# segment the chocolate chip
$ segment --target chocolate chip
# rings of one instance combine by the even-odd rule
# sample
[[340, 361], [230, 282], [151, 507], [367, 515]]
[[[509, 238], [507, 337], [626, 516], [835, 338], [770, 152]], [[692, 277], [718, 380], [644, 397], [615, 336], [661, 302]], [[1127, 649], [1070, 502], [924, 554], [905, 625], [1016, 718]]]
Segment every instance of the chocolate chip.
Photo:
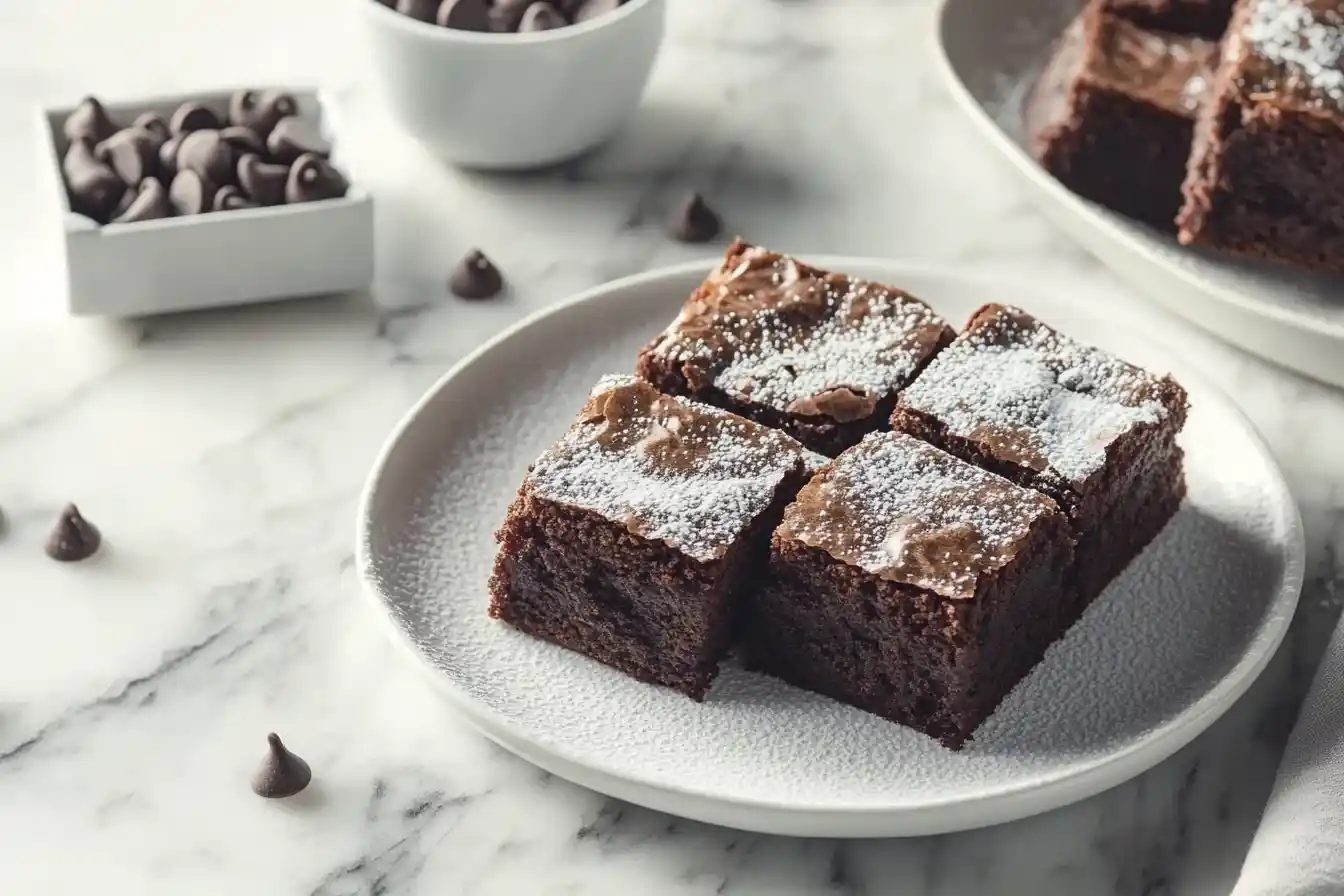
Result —
[[441, 4], [441, 0], [397, 0], [395, 8], [397, 12], [420, 21], [433, 24]]
[[275, 161], [287, 164], [294, 162], [301, 155], [308, 153], [329, 158], [331, 151], [331, 145], [322, 135], [316, 123], [308, 119], [297, 117], [289, 117], [278, 122], [267, 139], [267, 148]]
[[235, 93], [230, 101], [229, 112], [230, 124], [251, 129], [263, 142], [276, 124], [285, 118], [299, 114], [297, 100], [290, 94], [277, 90], [256, 91], [250, 90], [242, 90]]
[[501, 273], [489, 259], [478, 249], [472, 249], [461, 260], [450, 275], [449, 282], [450, 290], [459, 297], [470, 299], [481, 299], [493, 297], [503, 290], [503, 279]]
[[177, 215], [192, 215], [205, 213], [213, 210], [213, 199], [217, 189], [214, 183], [203, 177], [194, 170], [186, 169], [180, 171], [174, 176], [169, 191], [170, 202]]
[[95, 152], [100, 161], [112, 168], [127, 186], [136, 187], [147, 177], [151, 177], [157, 166], [159, 143], [149, 131], [132, 126], [117, 132], [97, 146]]
[[172, 135], [159, 148], [158, 156], [161, 170], [168, 180], [177, 172], [177, 154], [184, 135]]
[[70, 147], [62, 161], [62, 169], [73, 210], [101, 222], [105, 222], [126, 190], [126, 185], [113, 169], [98, 159], [91, 144], [83, 140], [77, 140]]
[[244, 154], [239, 160], [237, 166], [237, 176], [238, 182], [248, 197], [260, 206], [272, 206], [282, 204], [285, 200], [286, 185], [289, 175], [289, 167], [264, 162], [260, 156], [252, 154]]
[[97, 528], [82, 517], [77, 507], [73, 504], [67, 504], [63, 509], [53, 530], [46, 541], [45, 552], [52, 559], [62, 562], [78, 562], [89, 558], [97, 552], [101, 543], [101, 536]]
[[236, 154], [252, 153], [264, 156], [267, 152], [264, 140], [257, 133], [249, 127], [234, 125], [220, 129], [219, 134], [224, 141], [230, 145]]
[[124, 191], [122, 196], [113, 210], [110, 214], [111, 222], [114, 222], [119, 218], [127, 211], [138, 195], [138, 190], [129, 189]]
[[127, 191], [127, 195], [133, 197], [125, 209], [113, 217], [111, 223], [131, 223], [171, 217], [173, 212], [167, 191], [159, 180], [151, 177], [143, 180], [135, 191]]
[[250, 786], [257, 795], [267, 798], [285, 798], [296, 795], [307, 787], [312, 779], [311, 768], [305, 760], [288, 750], [276, 733], [270, 733], [267, 738], [269, 747], [267, 755], [253, 775]]
[[190, 170], [218, 185], [230, 182], [234, 176], [234, 156], [232, 148], [222, 137], [220, 131], [207, 129], [190, 132], [182, 137], [176, 156], [176, 168], [178, 172]]
[[525, 13], [535, 0], [497, 0], [490, 8], [491, 23], [493, 30], [504, 33], [518, 32], [520, 24]]
[[615, 11], [621, 6], [624, 0], [585, 0], [576, 7], [573, 13], [573, 19], [576, 24], [590, 20]]
[[443, 0], [443, 4], [439, 7], [435, 21], [441, 26], [459, 30], [483, 32], [492, 30], [489, 5], [485, 0]]
[[225, 185], [216, 191], [212, 205], [215, 212], [258, 207], [256, 203], [245, 196], [238, 187], [231, 185]]
[[721, 232], [722, 223], [718, 214], [707, 205], [699, 193], [692, 193], [682, 204], [668, 226], [674, 239], [687, 243], [703, 243], [714, 239]]
[[518, 32], [533, 32], [550, 30], [567, 26], [568, 22], [550, 3], [543, 0], [539, 0], [528, 7], [518, 27]]
[[82, 139], [96, 144], [108, 138], [116, 131], [116, 127], [110, 119], [101, 103], [95, 97], [89, 96], [83, 99], [66, 119], [63, 125], [63, 132], [67, 139], [72, 143]]
[[199, 103], [188, 102], [182, 104], [173, 114], [170, 120], [170, 129], [173, 134], [179, 135], [201, 130], [218, 130], [222, 124], [214, 111]]
[[294, 203], [331, 199], [343, 197], [349, 188], [348, 182], [341, 172], [319, 155], [305, 154], [297, 159], [290, 168], [285, 190], [285, 198], [287, 202]]
[[145, 112], [140, 115], [134, 120], [132, 127], [140, 129], [149, 133], [154, 136], [159, 144], [167, 140], [171, 134], [167, 121], [159, 113]]

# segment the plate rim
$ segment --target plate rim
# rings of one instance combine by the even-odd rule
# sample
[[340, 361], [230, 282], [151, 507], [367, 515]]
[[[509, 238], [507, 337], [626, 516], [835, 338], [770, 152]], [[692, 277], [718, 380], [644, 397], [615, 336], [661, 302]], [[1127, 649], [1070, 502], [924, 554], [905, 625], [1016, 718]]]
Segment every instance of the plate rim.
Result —
[[[1240, 423], [1271, 476], [1271, 484], [1284, 500], [1284, 568], [1277, 595], [1265, 605], [1275, 618], [1264, 629], [1268, 639], [1259, 654], [1235, 678], [1230, 671], [1178, 715], [1156, 726], [1148, 737], [1106, 757], [1093, 767], [1043, 783], [1025, 783], [989, 794], [909, 807], [859, 806], [850, 807], [804, 806], [754, 798], [725, 798], [671, 784], [654, 783], [595, 766], [565, 754], [564, 748], [538, 740], [519, 726], [478, 703], [426, 659], [404, 631], [372, 575], [369, 538], [373, 503], [393, 452], [424, 411], [464, 370], [520, 333], [583, 304], [615, 296], [629, 288], [669, 279], [703, 274], [719, 261], [711, 258], [652, 269], [596, 285], [522, 317], [467, 354], [438, 378], [398, 421], [381, 446], [361, 490], [355, 522], [355, 567], [363, 594], [375, 608], [384, 630], [398, 648], [411, 654], [417, 667], [473, 727], [504, 749], [549, 772], [600, 793], [660, 811], [709, 823], [772, 834], [852, 838], [927, 835], [979, 828], [1023, 818], [1076, 802], [1112, 788], [1156, 765], [1193, 741], [1235, 704], [1259, 677], [1279, 649], [1294, 615], [1305, 576], [1305, 537], [1300, 509], [1275, 458], [1256, 427], [1226, 392], [1194, 370], [1182, 370], [1181, 377], [1199, 385], [1197, 391], [1213, 395]], [[1004, 290], [1004, 282], [1026, 288], [1026, 279], [961, 272], [944, 266], [870, 257], [794, 253], [828, 269], [884, 269], [894, 278], [930, 276], [958, 281], [985, 290]], [[1121, 324], [1109, 324], [1173, 356], [1169, 346]], [[1051, 280], [1040, 289], [1057, 304], [1069, 305], [1057, 296], [1058, 286]]]

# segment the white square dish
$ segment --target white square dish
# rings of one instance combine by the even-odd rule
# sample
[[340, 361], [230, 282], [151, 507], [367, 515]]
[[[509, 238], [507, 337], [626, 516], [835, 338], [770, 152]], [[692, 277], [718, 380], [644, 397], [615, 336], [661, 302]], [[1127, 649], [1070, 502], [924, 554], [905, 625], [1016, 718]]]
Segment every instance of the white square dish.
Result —
[[[104, 226], [71, 209], [60, 164], [68, 143], [61, 129], [73, 106], [38, 110], [39, 172], [46, 181], [61, 238], [68, 313], [79, 316], [125, 317], [360, 290], [372, 283], [374, 266], [373, 199], [354, 182], [344, 198]], [[123, 125], [147, 110], [168, 117], [181, 102], [196, 101], [224, 114], [232, 89], [103, 103], [114, 121]], [[329, 127], [318, 93], [310, 90], [292, 90], [302, 116], [314, 118], [325, 133]]]

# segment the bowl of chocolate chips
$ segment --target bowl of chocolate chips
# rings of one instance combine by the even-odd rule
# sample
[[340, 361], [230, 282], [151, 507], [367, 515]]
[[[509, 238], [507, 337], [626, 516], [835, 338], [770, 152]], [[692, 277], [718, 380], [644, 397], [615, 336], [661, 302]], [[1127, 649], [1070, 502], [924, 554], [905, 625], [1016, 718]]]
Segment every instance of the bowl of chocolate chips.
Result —
[[499, 170], [531, 169], [560, 162], [595, 148], [616, 133], [638, 107], [663, 36], [666, 0], [354, 0], [370, 54], [370, 71], [398, 123], [438, 157], [462, 167]]

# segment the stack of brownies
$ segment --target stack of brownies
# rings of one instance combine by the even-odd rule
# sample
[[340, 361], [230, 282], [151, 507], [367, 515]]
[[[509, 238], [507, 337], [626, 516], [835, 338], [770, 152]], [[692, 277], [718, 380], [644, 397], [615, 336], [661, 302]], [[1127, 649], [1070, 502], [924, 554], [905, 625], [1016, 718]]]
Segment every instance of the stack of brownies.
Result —
[[599, 381], [571, 429], [530, 468], [498, 536], [501, 546], [491, 583], [491, 616], [646, 680], [701, 699], [734, 644], [751, 667], [960, 746], [1097, 596], [1174, 515], [1185, 493], [1179, 435], [1187, 403], [1181, 386], [1070, 339], [1015, 308], [987, 304], [958, 335], [926, 305], [899, 289], [829, 272], [739, 240], [666, 330], [640, 353], [635, 374]]
[[1074, 192], [1128, 216], [1177, 234], [1180, 242], [1311, 269], [1344, 271], [1344, 41], [1344, 0], [1090, 0], [1063, 35], [1027, 106], [1026, 126], [1041, 164]]

